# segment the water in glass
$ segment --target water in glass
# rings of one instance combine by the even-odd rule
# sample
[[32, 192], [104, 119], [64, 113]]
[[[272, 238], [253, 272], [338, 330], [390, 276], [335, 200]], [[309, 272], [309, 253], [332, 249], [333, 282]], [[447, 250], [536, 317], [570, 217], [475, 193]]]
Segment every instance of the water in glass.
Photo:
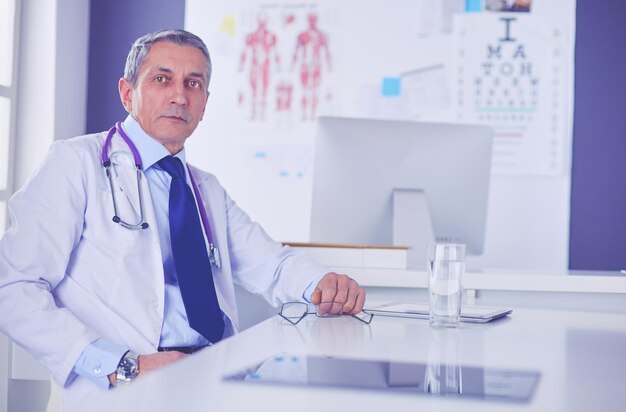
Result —
[[430, 304], [430, 322], [432, 326], [454, 327], [458, 326], [461, 308], [462, 292], [462, 287], [461, 280], [464, 270], [465, 262], [462, 260], [435, 260], [430, 262], [429, 284]]

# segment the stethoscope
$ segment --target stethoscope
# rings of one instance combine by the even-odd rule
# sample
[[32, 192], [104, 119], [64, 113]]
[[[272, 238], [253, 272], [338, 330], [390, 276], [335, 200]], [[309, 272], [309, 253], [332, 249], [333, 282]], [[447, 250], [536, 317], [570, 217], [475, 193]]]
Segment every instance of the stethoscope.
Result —
[[[111, 190], [114, 213], [112, 220], [116, 223], [125, 228], [131, 230], [148, 229], [149, 225], [146, 221], [144, 213], [143, 193], [141, 181], [144, 176], [142, 163], [140, 155], [136, 147], [122, 128], [121, 122], [117, 122], [109, 131], [103, 145], [101, 158]], [[118, 213], [118, 209], [111, 168], [112, 163], [108, 153], [112, 139], [116, 132], [127, 144], [132, 154], [135, 163], [140, 215], [140, 222], [135, 224], [127, 222], [120, 218]], [[188, 172], [202, 222], [203, 227], [209, 243], [209, 258], [211, 263], [219, 268], [221, 264], [219, 251], [212, 240], [211, 234], [208, 223], [208, 217], [202, 203], [202, 199], [197, 185], [188, 164], [187, 166]]]

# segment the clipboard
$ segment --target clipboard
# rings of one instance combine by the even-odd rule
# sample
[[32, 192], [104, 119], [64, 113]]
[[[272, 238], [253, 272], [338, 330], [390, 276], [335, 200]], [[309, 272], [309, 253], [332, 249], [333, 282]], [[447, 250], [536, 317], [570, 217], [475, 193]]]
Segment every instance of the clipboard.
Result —
[[[364, 309], [367, 313], [371, 313], [380, 316], [403, 317], [421, 319], [429, 319], [429, 308], [428, 304], [418, 303], [396, 302]], [[475, 306], [462, 306], [460, 321], [470, 323], [487, 323], [500, 318], [507, 316], [512, 313], [512, 309], [506, 309], [489, 307]]]

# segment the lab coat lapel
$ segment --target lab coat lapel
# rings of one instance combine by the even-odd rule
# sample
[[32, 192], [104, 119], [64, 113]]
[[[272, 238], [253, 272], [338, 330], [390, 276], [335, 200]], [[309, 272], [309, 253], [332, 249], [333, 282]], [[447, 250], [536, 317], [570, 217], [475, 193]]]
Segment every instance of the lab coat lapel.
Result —
[[[119, 153], [112, 160], [116, 175], [114, 179], [114, 189], [122, 196], [117, 196], [119, 209], [125, 206], [127, 213], [123, 216], [127, 216], [134, 211], [133, 223], [139, 222], [140, 216], [140, 207], [137, 180], [137, 171], [131, 151], [123, 139], [116, 134], [112, 140], [110, 153]], [[159, 300], [158, 308], [164, 307], [163, 259], [161, 254], [160, 241], [156, 224], [156, 217], [147, 179], [142, 172], [140, 181], [145, 219], [149, 226], [146, 230], [152, 232], [153, 239], [157, 242], [152, 242], [141, 249], [144, 254], [142, 258], [151, 260], [152, 267], [160, 269], [141, 274], [147, 282], [143, 284], [145, 288], [151, 288]]]

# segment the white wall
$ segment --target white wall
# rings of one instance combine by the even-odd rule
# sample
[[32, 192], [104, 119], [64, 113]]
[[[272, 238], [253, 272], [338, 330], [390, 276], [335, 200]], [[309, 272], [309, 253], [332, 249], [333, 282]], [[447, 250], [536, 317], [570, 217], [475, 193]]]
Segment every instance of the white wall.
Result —
[[[438, 2], [396, 1], [391, 8], [379, 1], [347, 0], [341, 2], [318, 0], [310, 3], [282, 0], [270, 3], [255, 0], [221, 2], [216, 0], [186, 0], [185, 28], [199, 34], [206, 41], [213, 58], [211, 94], [203, 122], [188, 142], [188, 161], [216, 174], [230, 194], [271, 236], [283, 241], [309, 241], [314, 124], [299, 121], [298, 115], [290, 118], [291, 123], [280, 121], [278, 112], [266, 121], [250, 120], [248, 104], [242, 104], [241, 92], [249, 89], [247, 71], [239, 70], [245, 35], [256, 27], [256, 17], [261, 11], [269, 17], [268, 26], [276, 35], [281, 64], [273, 64], [272, 80], [289, 78], [297, 89], [298, 81], [288, 72], [293, 54], [294, 28], [284, 28], [283, 15], [291, 14], [302, 28], [305, 14], [314, 9], [320, 17], [320, 29], [328, 34], [334, 69], [324, 73], [329, 91], [332, 91], [332, 104], [328, 102], [327, 114], [352, 117], [398, 118], [425, 121], [457, 121], [454, 112], [465, 113], [453, 103], [457, 94], [450, 91], [449, 98], [433, 99], [433, 108], [422, 103], [409, 110], [397, 102], [379, 96], [379, 81], [382, 77], [397, 76], [405, 70], [439, 66], [448, 67], [449, 77], [455, 85], [462, 77], [456, 74], [456, 53], [450, 52], [461, 46], [468, 54], [475, 53], [472, 44], [483, 45], [498, 38], [500, 26], [496, 30], [473, 30], [480, 35], [466, 43], [458, 35], [439, 34], [419, 39], [416, 28], [422, 18], [433, 22], [429, 6]], [[564, 272], [568, 268], [573, 52], [575, 35], [575, 2], [572, 0], [533, 3], [532, 19], [542, 17], [535, 24], [542, 29], [514, 31], [527, 40], [535, 70], [541, 73], [541, 96], [547, 96], [537, 112], [543, 120], [536, 123], [537, 129], [527, 129], [530, 143], [520, 151], [502, 150], [506, 156], [519, 156], [519, 163], [532, 166], [492, 174], [484, 255], [468, 259], [468, 268], [501, 271], [503, 269], [534, 271]], [[552, 72], [558, 70], [558, 144], [548, 150], [543, 142], [550, 142], [551, 130], [544, 119], [553, 113], [547, 97], [551, 96]], [[536, 165], [552, 150], [560, 161], [558, 171], [546, 171]], [[448, 97], [444, 73], [423, 82], [439, 88]], [[562, 56], [557, 60], [544, 59], [544, 54]], [[560, 32], [559, 42], [550, 37], [553, 32]], [[468, 60], [472, 68], [481, 60]], [[549, 42], [542, 37], [547, 29]], [[462, 122], [474, 122], [466, 116]]]
[[492, 270], [505, 269], [531, 271], [556, 272], [561, 273], [567, 270], [568, 261], [569, 231], [570, 176], [568, 170], [568, 175], [549, 178], [516, 177], [492, 177], [490, 190], [489, 207], [484, 254], [479, 257], [468, 257], [468, 268], [478, 270]]

